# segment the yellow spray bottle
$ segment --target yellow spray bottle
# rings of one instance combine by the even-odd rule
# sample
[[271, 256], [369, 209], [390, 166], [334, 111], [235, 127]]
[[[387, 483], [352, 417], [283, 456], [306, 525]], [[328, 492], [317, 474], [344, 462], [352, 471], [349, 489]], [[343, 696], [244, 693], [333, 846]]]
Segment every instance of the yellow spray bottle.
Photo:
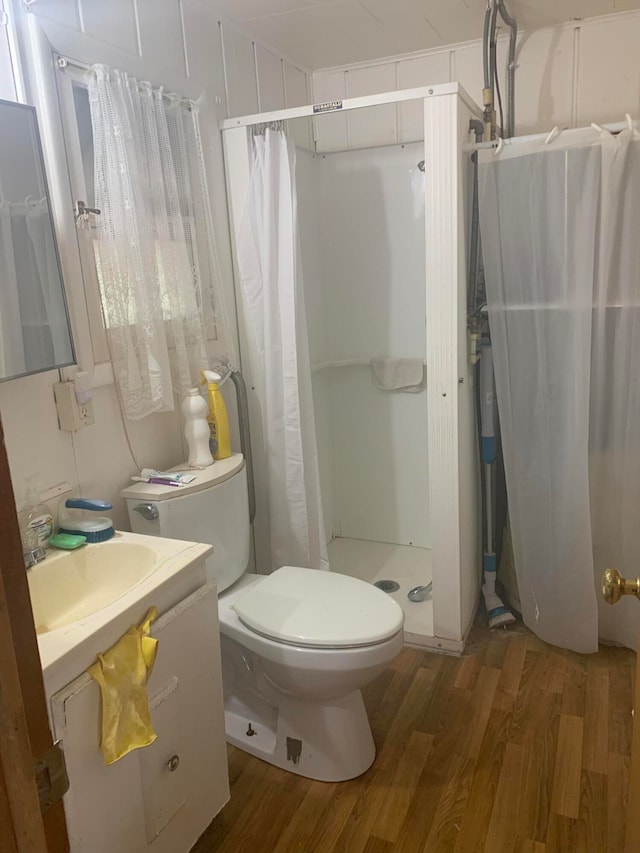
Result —
[[231, 454], [230, 432], [227, 412], [223, 397], [218, 384], [222, 378], [216, 373], [208, 370], [202, 370], [202, 385], [207, 384], [209, 411], [207, 416], [210, 432], [209, 444], [212, 455], [217, 460], [228, 458]]

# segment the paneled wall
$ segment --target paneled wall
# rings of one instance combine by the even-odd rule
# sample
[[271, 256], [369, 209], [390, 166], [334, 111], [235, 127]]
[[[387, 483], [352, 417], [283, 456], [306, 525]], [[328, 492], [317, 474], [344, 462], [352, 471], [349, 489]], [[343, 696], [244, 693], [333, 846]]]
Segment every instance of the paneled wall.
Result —
[[[103, 62], [193, 98], [201, 98], [201, 115], [214, 211], [216, 235], [228, 305], [233, 312], [233, 291], [224, 172], [217, 120], [228, 116], [285, 106], [296, 106], [308, 102], [306, 72], [250, 40], [232, 26], [220, 23], [206, 0], [38, 0], [26, 14], [21, 2], [15, 2], [13, 22], [21, 39], [26, 38], [26, 15], [35, 15], [53, 48], [63, 54], [88, 64]], [[113, 385], [94, 390], [95, 425], [73, 434], [59, 431], [51, 386], [60, 379], [58, 370], [0, 384], [0, 405], [18, 506], [24, 501], [26, 477], [36, 474], [38, 487], [43, 490], [66, 480], [84, 494], [113, 500], [116, 526], [128, 527], [127, 513], [118, 495], [136, 469], [126, 439]], [[140, 465], [162, 467], [180, 462], [183, 457], [182, 429], [177, 413], [155, 415], [129, 426], [131, 445]], [[13, 76], [9, 71], [7, 27], [0, 24], [0, 97], [16, 98]], [[73, 246], [65, 245], [62, 253], [75, 251]], [[29, 66], [22, 67], [28, 83]]]
[[[637, 46], [640, 41], [640, 12], [633, 11], [568, 23], [562, 26], [521, 33], [518, 39], [516, 83], [516, 131], [518, 135], [548, 131], [554, 126], [579, 127], [594, 122], [622, 121], [627, 111], [640, 120], [640, 74]], [[482, 102], [482, 49], [480, 40], [439, 49], [318, 71], [313, 74], [313, 98], [315, 102], [454, 81], [460, 82], [478, 104]], [[376, 145], [412, 141], [422, 136], [420, 107], [416, 102], [389, 109], [384, 121], [366, 110], [316, 122], [317, 147], [323, 151], [340, 150], [365, 144]], [[504, 70], [506, 37], [501, 37], [499, 43], [499, 65]], [[504, 71], [500, 77], [505, 94]]]

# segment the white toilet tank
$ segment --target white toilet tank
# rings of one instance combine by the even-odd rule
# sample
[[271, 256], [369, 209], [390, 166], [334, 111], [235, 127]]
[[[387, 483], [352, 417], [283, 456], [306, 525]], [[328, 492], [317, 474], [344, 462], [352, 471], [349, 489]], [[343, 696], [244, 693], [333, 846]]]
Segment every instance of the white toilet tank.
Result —
[[242, 454], [237, 453], [202, 470], [187, 469], [186, 465], [170, 469], [187, 471], [197, 477], [191, 484], [177, 487], [135, 482], [120, 493], [126, 500], [132, 532], [209, 544], [213, 545], [214, 551], [207, 561], [207, 575], [216, 581], [218, 594], [229, 587], [247, 570], [250, 550], [250, 530], [246, 470]]

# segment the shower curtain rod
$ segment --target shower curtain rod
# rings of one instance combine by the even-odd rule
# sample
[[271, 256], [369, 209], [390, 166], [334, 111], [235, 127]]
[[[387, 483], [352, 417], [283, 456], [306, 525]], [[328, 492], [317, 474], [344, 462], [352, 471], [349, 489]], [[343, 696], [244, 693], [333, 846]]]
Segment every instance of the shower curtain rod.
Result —
[[[90, 74], [95, 74], [94, 67], [88, 64], [79, 61], [61, 54], [55, 53], [54, 56], [56, 67], [61, 70], [63, 70], [69, 67]], [[162, 92], [162, 98], [170, 101], [175, 99], [189, 110], [196, 108], [197, 106], [196, 102], [192, 100], [173, 93], [168, 93]], [[163, 88], [149, 83], [150, 86], [157, 91]]]
[[529, 143], [533, 144], [543, 142], [549, 145], [561, 138], [573, 137], [591, 130], [596, 133], [607, 132], [615, 134], [629, 128], [640, 129], [640, 120], [635, 121], [629, 116], [625, 121], [600, 124], [593, 123], [579, 127], [563, 128], [556, 126], [547, 132], [511, 137], [507, 139], [498, 139], [486, 142], [468, 143], [462, 147], [465, 152], [506, 148]]
[[320, 117], [325, 114], [413, 100], [457, 94], [473, 114], [479, 117], [483, 114], [463, 87], [458, 82], [380, 93], [373, 95], [333, 100], [297, 107], [253, 114], [221, 120], [218, 127], [224, 130], [268, 122], [288, 120], [305, 117]]

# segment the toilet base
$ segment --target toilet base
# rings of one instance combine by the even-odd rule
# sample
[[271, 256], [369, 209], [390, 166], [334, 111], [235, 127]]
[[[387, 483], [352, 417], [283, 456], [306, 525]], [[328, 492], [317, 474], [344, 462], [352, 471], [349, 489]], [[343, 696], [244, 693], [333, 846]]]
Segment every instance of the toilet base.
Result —
[[225, 724], [227, 741], [237, 747], [282, 769], [316, 780], [330, 782], [344, 781], [359, 776], [371, 766], [375, 757], [375, 747], [361, 692], [357, 690], [339, 699], [329, 700], [325, 703], [299, 701], [285, 696], [279, 697], [278, 707], [268, 705], [254, 696], [246, 703], [237, 695], [227, 697], [225, 704]]

